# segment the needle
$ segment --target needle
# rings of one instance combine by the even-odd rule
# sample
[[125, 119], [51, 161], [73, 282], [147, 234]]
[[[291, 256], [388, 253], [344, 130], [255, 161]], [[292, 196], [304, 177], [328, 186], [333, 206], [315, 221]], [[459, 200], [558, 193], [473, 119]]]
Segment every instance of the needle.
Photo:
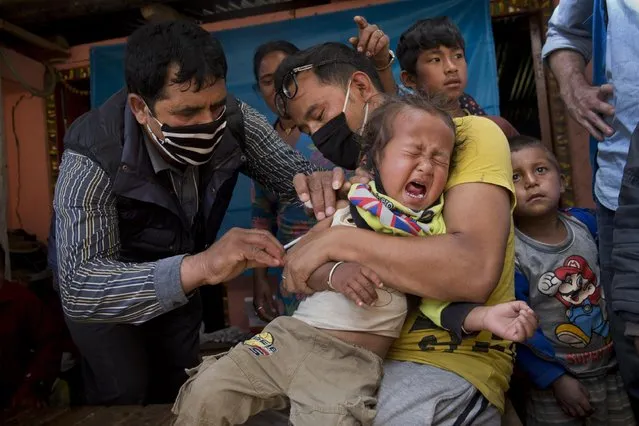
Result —
[[287, 250], [296, 244], [302, 239], [304, 235], [301, 236], [291, 241], [285, 245], [284, 246], [284, 250]]

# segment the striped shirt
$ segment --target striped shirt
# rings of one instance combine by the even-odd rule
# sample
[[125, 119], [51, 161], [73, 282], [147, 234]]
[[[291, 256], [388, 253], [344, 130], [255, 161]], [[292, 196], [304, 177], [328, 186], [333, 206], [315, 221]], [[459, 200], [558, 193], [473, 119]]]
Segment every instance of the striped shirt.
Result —
[[[116, 201], [109, 176], [93, 160], [67, 149], [63, 155], [54, 197], [54, 207], [57, 219], [56, 228], [59, 285], [64, 311], [69, 318], [76, 321], [95, 321], [139, 324], [187, 303], [188, 299], [181, 286], [180, 270], [184, 254], [146, 263], [130, 263], [119, 261], [120, 239]], [[290, 202], [298, 200], [292, 182], [295, 173], [309, 174], [319, 169], [285, 143], [280, 138], [263, 116], [246, 104], [241, 103], [245, 133], [245, 149], [246, 161], [243, 173]]]

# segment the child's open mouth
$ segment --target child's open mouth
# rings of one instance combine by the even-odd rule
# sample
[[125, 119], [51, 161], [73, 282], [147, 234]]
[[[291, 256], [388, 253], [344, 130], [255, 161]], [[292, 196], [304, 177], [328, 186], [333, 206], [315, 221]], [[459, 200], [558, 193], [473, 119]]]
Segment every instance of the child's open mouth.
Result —
[[419, 182], [413, 181], [406, 184], [405, 190], [408, 196], [412, 198], [419, 199], [423, 199], [426, 194], [426, 189], [425, 185]]

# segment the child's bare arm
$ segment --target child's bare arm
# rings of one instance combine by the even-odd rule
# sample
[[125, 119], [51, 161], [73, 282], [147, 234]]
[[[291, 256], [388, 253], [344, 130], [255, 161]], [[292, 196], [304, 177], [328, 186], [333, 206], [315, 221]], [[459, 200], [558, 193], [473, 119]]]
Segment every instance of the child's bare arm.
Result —
[[530, 338], [534, 333], [538, 326], [538, 321], [535, 313], [525, 302], [519, 301], [514, 301], [490, 306], [480, 306], [473, 309], [467, 316], [464, 322], [464, 329], [468, 332], [478, 332], [483, 330], [487, 330], [504, 339], [518, 342], [522, 342]]
[[[377, 299], [377, 295], [376, 288], [382, 288], [382, 283], [378, 276], [371, 270], [354, 263], [340, 263], [332, 262], [322, 266], [311, 275], [308, 283], [309, 287], [315, 291], [321, 291], [332, 290], [341, 293], [355, 303], [360, 306], [373, 304]], [[323, 277], [330, 276], [330, 287], [329, 281]]]

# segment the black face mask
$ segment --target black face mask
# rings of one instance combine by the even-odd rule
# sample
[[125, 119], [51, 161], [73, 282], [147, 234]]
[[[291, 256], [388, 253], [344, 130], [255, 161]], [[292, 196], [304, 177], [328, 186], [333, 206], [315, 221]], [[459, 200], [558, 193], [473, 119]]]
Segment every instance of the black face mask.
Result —
[[359, 140], [360, 137], [350, 129], [347, 123], [345, 114], [342, 112], [328, 122], [314, 133], [311, 137], [315, 145], [324, 157], [336, 165], [348, 170], [353, 170], [357, 168], [360, 155], [361, 144]]

